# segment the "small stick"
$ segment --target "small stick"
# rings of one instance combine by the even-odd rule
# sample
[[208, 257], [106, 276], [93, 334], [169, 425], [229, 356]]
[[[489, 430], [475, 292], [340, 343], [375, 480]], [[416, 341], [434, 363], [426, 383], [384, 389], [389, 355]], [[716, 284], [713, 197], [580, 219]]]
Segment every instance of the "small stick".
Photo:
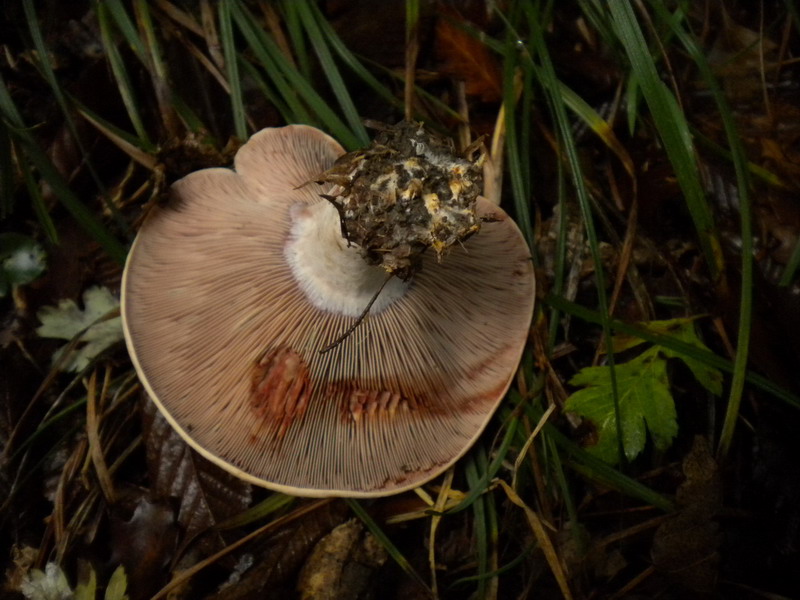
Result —
[[346, 338], [350, 336], [357, 327], [363, 322], [372, 306], [386, 285], [393, 276], [390, 272], [364, 309], [353, 324], [342, 334], [330, 344], [319, 351], [320, 355], [326, 353], [342, 343]]

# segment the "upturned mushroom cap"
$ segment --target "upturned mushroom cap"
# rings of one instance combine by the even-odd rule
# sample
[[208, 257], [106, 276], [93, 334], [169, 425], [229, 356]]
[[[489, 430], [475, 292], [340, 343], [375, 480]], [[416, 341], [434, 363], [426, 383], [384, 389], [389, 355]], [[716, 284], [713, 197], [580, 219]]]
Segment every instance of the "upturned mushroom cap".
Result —
[[421, 270], [407, 282], [392, 278], [364, 321], [345, 341], [323, 355], [319, 352], [350, 325], [384, 281], [386, 271], [364, 263], [342, 237], [336, 209], [318, 195], [329, 190], [308, 182], [331, 165], [344, 150], [326, 134], [306, 126], [290, 126], [258, 132], [237, 153], [234, 170], [208, 169], [191, 174], [173, 185], [170, 204], [154, 210], [143, 226], [129, 256], [123, 280], [122, 311], [126, 339], [135, 367], [147, 391], [173, 426], [200, 454], [250, 482], [290, 494], [309, 496], [381, 496], [413, 488], [436, 476], [464, 454], [486, 425], [512, 380], [528, 334], [534, 299], [534, 280], [529, 250], [516, 226], [503, 211], [479, 197], [477, 213], [493, 218], [461, 246], [454, 246], [439, 264], [434, 256], [425, 256]]

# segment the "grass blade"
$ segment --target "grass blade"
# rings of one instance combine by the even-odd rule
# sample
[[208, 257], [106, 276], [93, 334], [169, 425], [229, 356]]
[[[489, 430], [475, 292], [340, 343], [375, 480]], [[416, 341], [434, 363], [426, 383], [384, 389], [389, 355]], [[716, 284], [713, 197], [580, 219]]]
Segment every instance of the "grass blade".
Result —
[[146, 50], [133, 22], [122, 4], [121, 0], [104, 0], [104, 3], [107, 7], [109, 14], [114, 21], [120, 32], [134, 53], [144, 65], [148, 65]]
[[720, 457], [725, 457], [730, 447], [738, 417], [747, 371], [752, 314], [753, 248], [752, 220], [747, 158], [741, 138], [737, 131], [733, 114], [721, 88], [713, 74], [702, 50], [693, 38], [679, 25], [685, 21], [680, 10], [671, 16], [662, 5], [654, 2], [654, 10], [670, 25], [672, 30], [694, 61], [704, 82], [711, 91], [716, 103], [730, 149], [736, 175], [739, 202], [741, 241], [741, 281], [739, 323], [737, 333], [737, 345], [732, 382], [722, 431], [720, 437], [718, 452]]
[[379, 81], [347, 47], [321, 12], [316, 3], [309, 3], [308, 8], [313, 14], [320, 29], [331, 48], [348, 68], [367, 85], [382, 98], [398, 109], [403, 109], [403, 102], [395, 96], [389, 88]]
[[237, 25], [266, 70], [277, 86], [282, 76], [288, 85], [284, 85], [280, 88], [287, 103], [291, 105], [290, 99], [295, 95], [307, 105], [319, 121], [310, 119], [298, 121], [313, 125], [323, 125], [346, 149], [355, 149], [361, 145], [358, 138], [320, 95], [316, 91], [309, 81], [301, 76], [281, 52], [274, 41], [260, 28], [255, 26], [256, 21], [243, 5], [234, 2], [231, 6], [231, 14]]
[[33, 176], [32, 170], [29, 165], [23, 165], [22, 169], [24, 180], [36, 214], [39, 223], [42, 227], [48, 240], [52, 243], [57, 245], [59, 242], [59, 237], [54, 223], [48, 211], [44, 200], [41, 193], [41, 189], [38, 183]]
[[[128, 229], [128, 224], [122, 216], [117, 207], [110, 198], [101, 179], [89, 157], [89, 153], [77, 131], [71, 108], [68, 104], [67, 99], [59, 83], [50, 59], [51, 54], [46, 48], [32, 0], [24, 0], [23, 6], [30, 33], [39, 57], [38, 65], [43, 75], [54, 95], [64, 117], [67, 128], [78, 148], [85, 164], [101, 195], [108, 209], [122, 229]], [[37, 209], [37, 213], [41, 216], [42, 211]]]
[[2, 77], [0, 77], [0, 114], [10, 126], [9, 130], [16, 139], [19, 146], [38, 171], [40, 175], [49, 185], [58, 199], [76, 220], [106, 251], [112, 258], [121, 264], [124, 263], [127, 252], [120, 242], [100, 223], [91, 211], [84, 205], [70, 188], [66, 181], [34, 139], [15, 106]]
[[608, 3], [612, 18], [611, 23], [630, 61], [632, 73], [651, 112], [656, 127], [684, 195], [700, 241], [712, 279], [716, 278], [722, 270], [722, 258], [720, 245], [710, 210], [703, 191], [691, 136], [686, 117], [673, 94], [661, 80], [656, 69], [650, 49], [646, 43], [631, 3], [616, 0]]
[[[456, 506], [444, 513], [450, 515], [460, 512], [471, 506], [486, 490], [490, 482], [499, 470], [502, 464], [505, 459], [511, 444], [515, 436], [519, 420], [517, 416], [512, 416], [508, 421], [507, 430], [495, 457], [488, 466], [475, 486], [471, 486], [470, 493]], [[509, 394], [513, 400], [515, 405], [521, 401], [520, 395], [512, 390]]]
[[238, 64], [238, 55], [236, 50], [231, 16], [232, 10], [231, 0], [221, 0], [218, 6], [218, 14], [220, 34], [228, 79], [235, 132], [238, 137], [243, 140], [247, 138], [247, 129]]
[[417, 583], [420, 587], [426, 591], [429, 598], [432, 594], [430, 589], [422, 578], [411, 565], [405, 557], [389, 538], [386, 534], [357, 500], [347, 498], [345, 500], [352, 511], [366, 526], [375, 538], [383, 545], [387, 552], [406, 574]]
[[301, 2], [294, 4], [300, 15], [300, 19], [304, 26], [333, 92], [341, 107], [344, 115], [352, 131], [359, 140], [360, 145], [364, 146], [369, 143], [369, 138], [343, 79], [333, 58], [325, 36], [316, 19], [311, 11], [308, 3]]
[[472, 504], [473, 514], [472, 524], [477, 562], [477, 585], [476, 598], [486, 598], [486, 576], [489, 570], [488, 565], [488, 537], [484, 491], [486, 491], [485, 484], [481, 485], [481, 478], [478, 473], [478, 469], [475, 463], [475, 455], [483, 449], [474, 447], [472, 452], [465, 462], [464, 470], [468, 484], [472, 490], [481, 489], [481, 493]]
[[95, 5], [99, 23], [101, 36], [106, 55], [127, 113], [135, 131], [140, 140], [140, 145], [151, 151], [155, 151], [155, 147], [149, 138], [148, 134], [138, 108], [140, 104], [135, 95], [128, 73], [117, 46], [113, 38], [111, 24], [109, 20], [108, 7], [104, 2], [96, 1]]

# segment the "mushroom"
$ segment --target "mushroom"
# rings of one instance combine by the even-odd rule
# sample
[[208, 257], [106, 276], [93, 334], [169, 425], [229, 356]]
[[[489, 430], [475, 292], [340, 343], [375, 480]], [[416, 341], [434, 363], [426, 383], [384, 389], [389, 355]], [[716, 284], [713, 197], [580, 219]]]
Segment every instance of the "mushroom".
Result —
[[[337, 206], [323, 198], [332, 188], [312, 182], [345, 152], [331, 137], [306, 125], [261, 130], [236, 153], [234, 170], [215, 168], [195, 172], [173, 184], [170, 202], [153, 210], [140, 230], [126, 263], [122, 293], [122, 313], [128, 350], [145, 389], [174, 428], [203, 456], [254, 484], [295, 495], [366, 497], [388, 495], [417, 487], [444, 471], [466, 452], [481, 433], [511, 383], [528, 334], [534, 299], [534, 278], [529, 250], [516, 225], [501, 209], [478, 197], [475, 211], [486, 221], [478, 234], [449, 248], [441, 263], [434, 255], [421, 255], [421, 268], [406, 279], [388, 276], [385, 267], [368, 264], [343, 235]], [[343, 342], [321, 353], [374, 300], [367, 317]]]

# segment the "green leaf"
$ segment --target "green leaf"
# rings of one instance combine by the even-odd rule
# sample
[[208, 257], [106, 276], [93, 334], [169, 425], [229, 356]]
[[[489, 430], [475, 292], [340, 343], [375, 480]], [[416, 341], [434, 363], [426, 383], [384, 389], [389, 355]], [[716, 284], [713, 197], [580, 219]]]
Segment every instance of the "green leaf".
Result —
[[87, 567], [88, 573], [84, 575], [84, 580], [80, 580], [74, 591], [74, 600], [95, 600], [97, 584], [96, 579], [96, 574], [90, 563]]
[[[705, 387], [708, 391], [717, 396], [721, 396], [723, 379], [722, 374], [719, 370], [685, 354], [660, 346], [660, 350], [666, 357], [679, 359], [685, 363], [699, 383]], [[690, 319], [676, 319], [675, 322], [685, 321], [685, 324], [668, 332], [673, 338], [705, 351], [711, 350], [700, 340]], [[670, 323], [669, 320], [662, 323]]]
[[[616, 381], [619, 400], [619, 414], [622, 436], [622, 445], [626, 456], [630, 461], [643, 450], [648, 429], [657, 449], [664, 450], [670, 445], [677, 432], [676, 410], [670, 391], [665, 359], [659, 355], [661, 348], [653, 347], [632, 360], [615, 366]], [[585, 367], [569, 381], [574, 386], [586, 386], [569, 397], [564, 408], [585, 417], [596, 424], [599, 442], [588, 450], [609, 463], [616, 463], [618, 445], [610, 367]]]
[[69, 344], [59, 349], [54, 356], [54, 363], [60, 364], [64, 352], [68, 352], [63, 368], [72, 371], [81, 371], [100, 353], [123, 338], [121, 317], [117, 316], [110, 318], [106, 317], [119, 309], [119, 302], [106, 287], [93, 287], [86, 290], [83, 295], [84, 309], [80, 310], [73, 300], [62, 300], [57, 307], [44, 306], [37, 315], [42, 324], [36, 331], [39, 336], [44, 337], [76, 341], [78, 345]]
[[[704, 351], [710, 352], [710, 350], [698, 337], [694, 324], [695, 318], [680, 318], [668, 320], [654, 321], [639, 324], [642, 328], [658, 335], [664, 335]], [[717, 396], [722, 395], [722, 375], [720, 371], [693, 357], [665, 346], [659, 345], [659, 349], [666, 358], [675, 358], [683, 361], [697, 379], [708, 391]], [[636, 346], [646, 341], [634, 336], [618, 335], [613, 338], [614, 351], [619, 352]]]
[[105, 593], [105, 600], [128, 600], [128, 596], [126, 595], [127, 581], [124, 568], [121, 564], [112, 574]]
[[38, 278], [45, 271], [45, 253], [42, 247], [29, 237], [14, 233], [0, 234], [0, 298], [4, 297], [12, 285], [24, 285]]

